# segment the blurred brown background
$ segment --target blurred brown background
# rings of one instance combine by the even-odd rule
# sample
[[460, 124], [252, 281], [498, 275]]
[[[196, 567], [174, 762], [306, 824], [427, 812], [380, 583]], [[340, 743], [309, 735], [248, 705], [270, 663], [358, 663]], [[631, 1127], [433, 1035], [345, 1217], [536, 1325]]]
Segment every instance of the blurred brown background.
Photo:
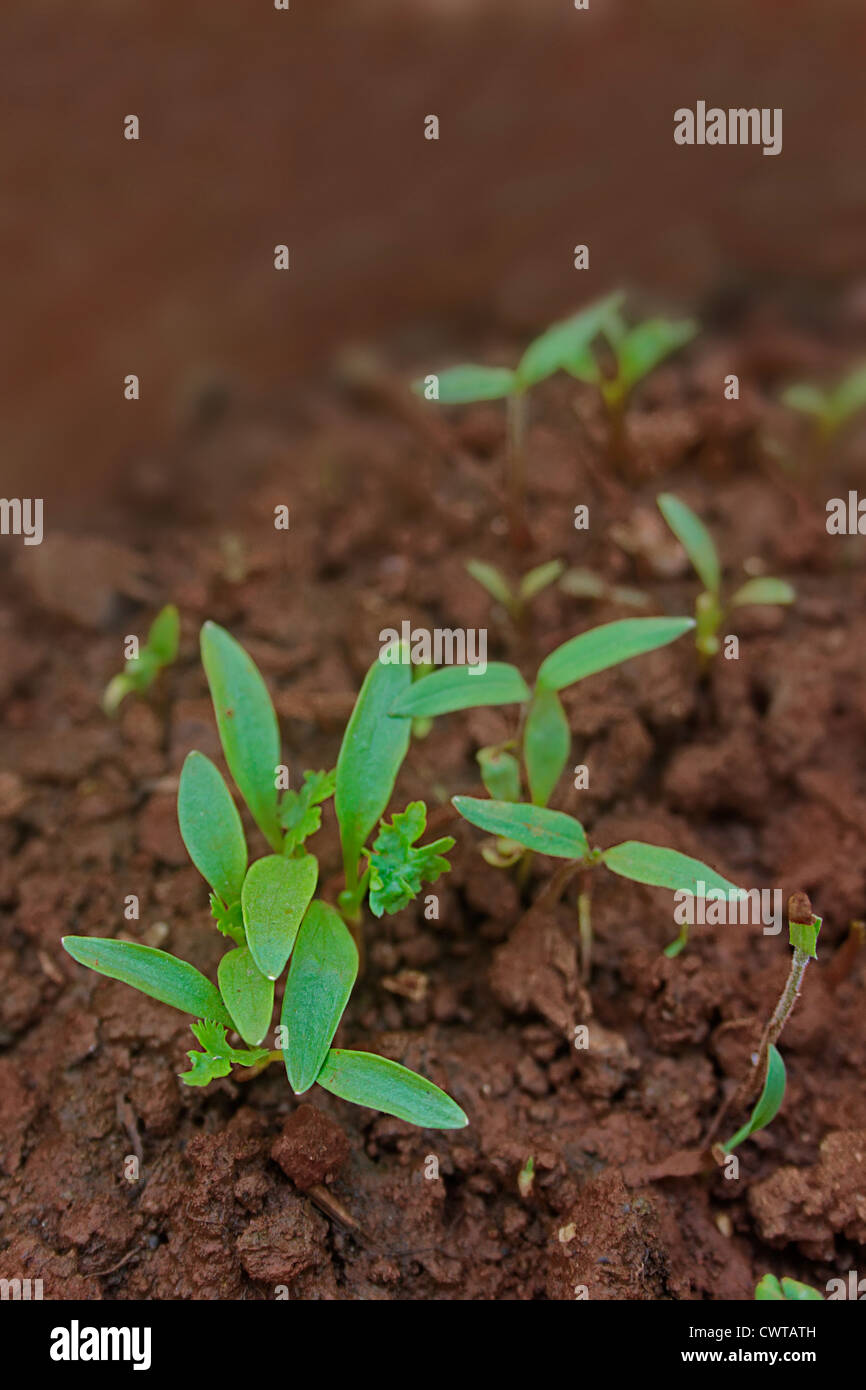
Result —
[[[538, 325], [616, 283], [642, 286], [678, 305], [729, 284], [849, 287], [865, 273], [866, 187], [862, 114], [866, 16], [862, 0], [590, 0], [589, 12], [576, 12], [570, 0], [292, 0], [288, 14], [255, 0], [4, 0], [0, 39], [4, 112], [2, 143], [3, 332], [0, 422], [4, 494], [44, 495], [58, 511], [85, 511], [140, 450], [171, 436], [189, 393], [213, 378], [278, 395], [316, 376], [346, 343], [383, 343], [399, 366], [400, 343], [419, 325], [436, 325], [443, 341], [455, 343], [471, 324]], [[673, 143], [673, 111], [702, 98], [710, 104], [783, 107], [785, 149], [776, 159], [757, 148], [679, 148]], [[130, 371], [142, 378], [142, 401], [124, 403], [121, 382]], [[282, 241], [291, 247], [292, 271], [275, 273], [272, 247]], [[591, 272], [573, 270], [571, 247], [590, 244]], [[123, 140], [123, 117], [140, 116], [140, 142]], [[427, 113], [441, 117], [439, 143], [422, 138]]]

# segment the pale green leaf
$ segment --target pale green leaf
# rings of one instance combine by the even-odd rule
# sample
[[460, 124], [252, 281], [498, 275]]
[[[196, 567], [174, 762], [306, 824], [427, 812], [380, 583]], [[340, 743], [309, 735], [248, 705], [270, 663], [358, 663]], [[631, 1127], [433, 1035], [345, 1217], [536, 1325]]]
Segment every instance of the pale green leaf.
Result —
[[560, 700], [555, 691], [539, 686], [534, 694], [525, 725], [523, 741], [523, 751], [532, 802], [545, 807], [568, 761], [571, 744], [571, 737], [567, 719]]
[[559, 690], [577, 681], [674, 641], [695, 626], [692, 618], [653, 617], [649, 618], [628, 618], [602, 625], [567, 641], [546, 657], [538, 671], [538, 683], [552, 690]]
[[664, 493], [657, 496], [657, 503], [666, 522], [685, 550], [688, 557], [707, 591], [717, 596], [721, 586], [721, 571], [718, 553], [709, 532], [699, 517], [683, 502], [672, 494]]
[[518, 365], [517, 376], [520, 389], [527, 389], [555, 373], [580, 356], [589, 346], [605, 325], [607, 319], [617, 309], [624, 299], [623, 292], [617, 292], [590, 305], [551, 327], [530, 344]]
[[507, 663], [491, 662], [485, 666], [445, 666], [415, 682], [394, 701], [390, 711], [392, 715], [431, 717], [469, 708], [524, 702], [530, 698], [529, 688], [517, 668]]
[[757, 577], [746, 581], [730, 600], [730, 607], [753, 605], [785, 605], [793, 603], [796, 598], [796, 592], [790, 584], [777, 578], [769, 577]]
[[724, 1153], [730, 1153], [754, 1133], [770, 1124], [780, 1110], [786, 1090], [786, 1070], [784, 1062], [775, 1045], [769, 1044], [768, 1062], [766, 1079], [760, 1096], [747, 1123], [726, 1143], [721, 1146]]
[[[438, 401], [443, 404], [463, 404], [505, 398], [514, 391], [516, 383], [515, 373], [511, 369], [473, 364], [462, 364], [436, 374], [438, 381]], [[425, 380], [421, 379], [413, 383], [413, 391], [423, 397], [427, 389]]]
[[613, 872], [630, 880], [651, 886], [661, 887], [703, 898], [708, 889], [719, 889], [727, 893], [740, 891], [735, 885], [702, 862], [673, 850], [635, 841], [628, 841], [604, 851], [601, 860]]

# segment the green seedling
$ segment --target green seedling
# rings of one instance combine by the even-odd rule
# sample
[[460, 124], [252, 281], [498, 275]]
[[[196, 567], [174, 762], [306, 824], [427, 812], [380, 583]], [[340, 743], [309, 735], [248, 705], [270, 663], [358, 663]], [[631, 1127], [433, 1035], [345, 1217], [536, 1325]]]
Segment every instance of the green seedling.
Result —
[[[441, 668], [402, 689], [388, 711], [398, 722], [407, 716], [429, 718], [474, 707], [511, 704], [524, 706], [519, 737], [496, 747], [482, 749], [478, 755], [482, 779], [490, 794], [502, 800], [521, 800], [521, 757], [532, 803], [545, 807], [568, 761], [572, 740], [559, 692], [578, 681], [670, 643], [695, 626], [691, 618], [654, 617], [625, 619], [602, 625], [565, 642], [546, 657], [539, 668], [532, 692], [518, 669], [509, 663], [489, 662], [484, 672], [466, 665]], [[514, 863], [515, 851], [506, 844], [493, 851], [491, 862]], [[520, 758], [511, 750], [519, 748]]]
[[527, 530], [524, 515], [525, 479], [525, 441], [528, 418], [528, 395], [532, 388], [564, 368], [583, 354], [620, 305], [624, 296], [616, 292], [553, 326], [529, 344], [515, 369], [474, 364], [462, 364], [413, 383], [413, 390], [423, 398], [449, 405], [457, 405], [502, 399], [506, 401], [507, 432], [506, 489], [512, 543], [523, 548], [527, 541]]
[[[256, 1070], [282, 1059], [294, 1093], [303, 1095], [315, 1082], [341, 1098], [388, 1113], [425, 1128], [456, 1128], [468, 1123], [461, 1108], [433, 1083], [391, 1060], [331, 1046], [359, 972], [359, 948], [340, 912], [316, 895], [320, 865], [306, 843], [320, 828], [323, 806], [334, 797], [344, 852], [348, 885], [343, 904], [358, 920], [366, 892], [374, 915], [398, 911], [450, 866], [443, 856], [455, 843], [449, 837], [418, 847], [427, 820], [424, 802], [414, 802], [381, 825], [371, 846], [366, 842], [386, 809], [409, 739], [409, 719], [385, 719], [385, 712], [410, 679], [409, 667], [373, 663], [346, 729], [335, 772], [306, 770], [300, 789], [286, 791], [276, 715], [263, 679], [248, 654], [224, 629], [206, 622], [201, 635], [202, 654], [225, 759], [241, 795], [271, 852], [250, 863], [242, 821], [232, 795], [216, 765], [198, 751], [187, 755], [178, 784], [178, 823], [191, 860], [209, 885], [212, 917], [228, 942], [214, 984], [189, 963], [142, 944], [108, 938], [65, 937], [62, 945], [76, 961], [197, 1018], [191, 1028], [200, 1050], [189, 1051], [190, 1069], [181, 1075], [186, 1084], [200, 1087], [240, 1066]], [[276, 981], [286, 972], [277, 1050], [260, 1047], [272, 1024]], [[233, 1046], [228, 1032], [238, 1033], [245, 1046]]]
[[783, 393], [781, 399], [785, 405], [810, 417], [813, 423], [816, 444], [822, 448], [832, 441], [840, 432], [866, 404], [866, 363], [858, 366], [835, 387], [824, 389], [814, 384], [802, 383], [791, 385]]
[[755, 1289], [754, 1297], [755, 1301], [824, 1301], [824, 1295], [812, 1286], [784, 1276], [781, 1280], [769, 1273], [762, 1276]]
[[781, 1110], [786, 1088], [786, 1069], [776, 1044], [800, 994], [809, 960], [817, 957], [817, 941], [822, 921], [811, 912], [811, 905], [804, 893], [793, 894], [788, 903], [789, 939], [793, 954], [787, 981], [774, 1011], [765, 1029], [755, 1057], [754, 1069], [740, 1086], [729, 1104], [725, 1106], [715, 1126], [720, 1123], [728, 1109], [740, 1107], [760, 1085], [760, 1095], [747, 1122], [726, 1143], [718, 1145], [714, 1151], [719, 1159], [731, 1153], [749, 1137], [769, 1124]]
[[577, 819], [565, 813], [535, 805], [457, 796], [451, 801], [459, 813], [473, 825], [534, 852], [566, 860], [545, 896], [545, 902], [553, 906], [575, 874], [581, 875], [578, 908], [583, 978], [588, 977], [591, 959], [592, 938], [591, 911], [592, 872], [601, 864], [615, 874], [639, 883], [700, 897], [710, 890], [738, 893], [736, 886], [702, 862], [673, 850], [637, 841], [627, 841], [606, 850], [591, 847], [583, 826]]
[[563, 364], [566, 370], [578, 380], [596, 387], [602, 396], [610, 423], [610, 454], [614, 460], [622, 448], [625, 409], [629, 396], [642, 380], [664, 360], [691, 341], [698, 331], [698, 324], [692, 320], [674, 321], [654, 317], [630, 329], [615, 309], [605, 315], [601, 331], [609, 346], [613, 364], [613, 373], [607, 373], [587, 342]]
[[783, 580], [767, 576], [756, 577], [748, 580], [724, 603], [721, 592], [722, 583], [720, 559], [710, 533], [697, 515], [684, 503], [672, 494], [664, 493], [657, 496], [657, 503], [665, 520], [683, 547], [704, 587], [697, 597], [695, 608], [696, 624], [695, 639], [699, 662], [704, 670], [720, 648], [719, 631], [722, 623], [731, 610], [746, 606], [786, 605], [795, 602], [796, 594], [792, 586]]
[[466, 563], [466, 570], [493, 598], [502, 605], [515, 625], [519, 625], [524, 620], [529, 603], [542, 591], [561, 577], [565, 567], [560, 560], [547, 561], [525, 573], [516, 586], [512, 587], [501, 571], [496, 567], [485, 562], [471, 560]]
[[126, 661], [124, 671], [112, 678], [105, 690], [102, 701], [105, 712], [111, 716], [115, 713], [126, 696], [132, 693], [142, 694], [148, 690], [161, 670], [176, 660], [178, 650], [180, 623], [178, 609], [170, 603], [162, 609], [151, 625], [145, 645], [140, 648], [139, 655]]

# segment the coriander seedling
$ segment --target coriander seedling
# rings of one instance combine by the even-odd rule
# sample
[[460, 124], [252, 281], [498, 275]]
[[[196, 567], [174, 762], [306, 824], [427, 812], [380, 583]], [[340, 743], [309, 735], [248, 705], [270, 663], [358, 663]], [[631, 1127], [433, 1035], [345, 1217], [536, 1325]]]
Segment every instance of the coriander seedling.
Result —
[[529, 539], [524, 513], [525, 485], [525, 440], [528, 418], [528, 393], [535, 386], [554, 374], [583, 353], [619, 306], [623, 297], [620, 292], [607, 297], [548, 329], [528, 346], [515, 369], [474, 364], [463, 364], [416, 381], [412, 389], [423, 398], [451, 406], [502, 399], [506, 402], [507, 441], [506, 448], [506, 492], [511, 540], [516, 547], [524, 548]]
[[748, 580], [724, 603], [721, 593], [721, 565], [718, 553], [708, 530], [698, 516], [683, 502], [672, 494], [664, 493], [657, 496], [657, 503], [666, 522], [683, 547], [704, 587], [697, 597], [695, 608], [696, 623], [695, 642], [701, 669], [706, 670], [712, 658], [720, 649], [719, 629], [731, 609], [746, 606], [786, 605], [795, 602], [796, 592], [786, 581], [767, 576], [756, 577]]
[[592, 942], [591, 907], [591, 873], [601, 864], [619, 876], [640, 883], [702, 897], [709, 890], [738, 893], [736, 886], [702, 862], [673, 850], [637, 841], [628, 841], [605, 850], [591, 847], [582, 824], [570, 815], [537, 805], [455, 796], [451, 802], [462, 816], [475, 826], [533, 851], [565, 860], [544, 898], [547, 905], [554, 905], [574, 875], [581, 875], [581, 889], [578, 907], [582, 973], [586, 980], [590, 971]]
[[585, 344], [564, 363], [565, 370], [578, 380], [597, 387], [606, 407], [610, 424], [610, 457], [615, 463], [622, 448], [625, 406], [632, 391], [661, 362], [691, 341], [698, 331], [698, 324], [691, 320], [673, 321], [662, 318], [650, 319], [629, 329], [617, 311], [605, 315], [602, 331], [612, 354], [614, 369], [613, 375], [606, 374], [589, 344]]
[[[278, 722], [265, 683], [251, 658], [226, 630], [207, 622], [201, 633], [202, 656], [225, 758], [236, 785], [272, 852], [250, 863], [244, 830], [234, 799], [216, 765], [198, 751], [188, 754], [178, 784], [178, 821], [190, 858], [211, 888], [211, 916], [230, 944], [219, 963], [216, 986], [190, 964], [143, 944], [106, 938], [65, 937], [62, 944], [74, 960], [197, 1018], [191, 1029], [201, 1050], [188, 1052], [191, 1066], [181, 1077], [187, 1085], [204, 1086], [240, 1065], [255, 1072], [281, 1058], [295, 1094], [304, 1094], [315, 1082], [343, 1099], [388, 1113], [425, 1128], [456, 1128], [468, 1123], [462, 1109], [434, 1084], [392, 1060], [331, 1046], [359, 972], [359, 949], [339, 912], [316, 895], [320, 865], [306, 843], [320, 828], [323, 806], [334, 797], [346, 859], [350, 902], [358, 917], [366, 891], [374, 914], [398, 911], [450, 866], [443, 856], [455, 842], [447, 838], [417, 847], [426, 823], [425, 803], [416, 801], [382, 827], [369, 850], [365, 843], [385, 809], [409, 740], [409, 720], [387, 720], [383, 713], [409, 678], [408, 668], [373, 663], [348, 725], [335, 772], [306, 771], [300, 788], [279, 793], [282, 771]], [[276, 980], [286, 971], [277, 1050], [260, 1046], [271, 1027]], [[237, 1031], [245, 1046], [233, 1046], [228, 1031]], [[369, 861], [362, 877], [357, 872], [362, 854]]]
[[785, 405], [812, 418], [817, 446], [822, 448], [829, 444], [866, 404], [866, 363], [858, 366], [835, 387], [823, 389], [813, 384], [801, 383], [789, 386], [783, 393], [781, 399]]
[[482, 561], [471, 560], [466, 563], [466, 570], [494, 599], [502, 605], [515, 626], [520, 625], [525, 617], [528, 604], [541, 592], [557, 580], [563, 573], [565, 567], [560, 560], [545, 562], [525, 573], [516, 586], [512, 587], [501, 571], [497, 567]]
[[803, 893], [795, 893], [788, 900], [789, 939], [793, 954], [787, 981], [774, 1011], [765, 1029], [755, 1056], [753, 1068], [724, 1107], [714, 1123], [712, 1132], [716, 1132], [730, 1109], [743, 1106], [760, 1086], [760, 1095], [748, 1121], [727, 1142], [715, 1146], [713, 1151], [719, 1162], [754, 1133], [768, 1125], [780, 1110], [786, 1090], [786, 1069], [776, 1044], [799, 996], [809, 960], [817, 957], [817, 940], [823, 920], [813, 914], [808, 897]]
[[138, 657], [127, 659], [123, 672], [112, 678], [103, 695], [103, 709], [112, 716], [129, 693], [142, 694], [148, 690], [161, 670], [176, 660], [178, 650], [180, 621], [177, 608], [170, 603], [162, 609], [151, 625], [145, 645], [140, 649]]

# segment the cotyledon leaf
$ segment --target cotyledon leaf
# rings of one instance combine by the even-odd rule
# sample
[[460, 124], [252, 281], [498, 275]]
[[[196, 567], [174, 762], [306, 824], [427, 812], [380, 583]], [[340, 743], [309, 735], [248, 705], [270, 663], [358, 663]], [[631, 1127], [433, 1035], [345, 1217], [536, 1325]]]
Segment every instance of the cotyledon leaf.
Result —
[[240, 815], [221, 773], [210, 759], [197, 751], [188, 753], [181, 772], [178, 793], [178, 820], [182, 838], [193, 863], [224, 904], [228, 906], [239, 900], [247, 865], [247, 851]]
[[670, 849], [629, 840], [604, 851], [601, 857], [605, 866], [618, 875], [649, 886], [661, 887], [702, 897], [708, 889], [722, 890], [726, 893], [740, 893], [739, 888], [703, 862]]
[[453, 806], [471, 823], [492, 834], [515, 842], [540, 853], [568, 859], [582, 859], [590, 852], [585, 832], [578, 821], [565, 813], [534, 805], [459, 796], [451, 799]]
[[483, 669], [479, 666], [451, 666], [441, 668], [417, 681], [404, 691], [394, 703], [390, 712], [395, 716], [430, 717], [475, 707], [524, 702], [530, 698], [530, 692], [519, 670], [509, 663], [491, 662]]
[[224, 1005], [216, 987], [193, 966], [161, 950], [137, 943], [105, 938], [67, 936], [61, 939], [63, 947], [76, 961], [107, 977], [126, 983], [149, 996], [189, 1014], [234, 1026], [233, 1020]]
[[577, 681], [673, 642], [696, 624], [692, 618], [666, 617], [622, 619], [602, 625], [570, 639], [547, 656], [539, 668], [537, 683], [553, 690], [559, 690]]
[[524, 759], [533, 803], [542, 806], [546, 805], [567, 763], [571, 744], [571, 737], [567, 719], [560, 700], [556, 692], [539, 685], [534, 695], [525, 724], [523, 744]]
[[218, 968], [218, 978], [221, 995], [239, 1033], [250, 1046], [256, 1047], [263, 1039], [270, 1023], [273, 1009], [274, 983], [259, 970], [248, 947], [239, 947], [228, 951], [221, 959]]
[[271, 855], [258, 860], [250, 867], [244, 882], [241, 901], [247, 942], [257, 967], [273, 981], [280, 975], [293, 949], [301, 922], [315, 890], [318, 874], [318, 862], [311, 853], [290, 858], [280, 855]]
[[468, 1124], [468, 1118], [458, 1104], [432, 1082], [397, 1063], [383, 1057], [368, 1053], [331, 1048], [316, 1079], [318, 1084], [342, 1099], [392, 1115], [423, 1128], [462, 1128]]
[[351, 935], [339, 914], [330, 905], [317, 900], [310, 904], [300, 928], [287, 979], [280, 1021], [287, 1033], [284, 1058], [289, 1081], [296, 1095], [305, 1092], [315, 1081], [324, 1061], [357, 977], [359, 961], [357, 949]]
[[767, 1072], [762, 1092], [747, 1123], [726, 1143], [721, 1146], [724, 1153], [730, 1153], [752, 1134], [768, 1125], [775, 1117], [782, 1105], [786, 1088], [786, 1070], [784, 1062], [775, 1045], [770, 1044], [768, 1049]]
[[721, 585], [721, 569], [717, 550], [710, 534], [704, 523], [688, 505], [671, 493], [662, 493], [657, 498], [657, 504], [666, 522], [684, 549], [706, 590], [717, 596]]

